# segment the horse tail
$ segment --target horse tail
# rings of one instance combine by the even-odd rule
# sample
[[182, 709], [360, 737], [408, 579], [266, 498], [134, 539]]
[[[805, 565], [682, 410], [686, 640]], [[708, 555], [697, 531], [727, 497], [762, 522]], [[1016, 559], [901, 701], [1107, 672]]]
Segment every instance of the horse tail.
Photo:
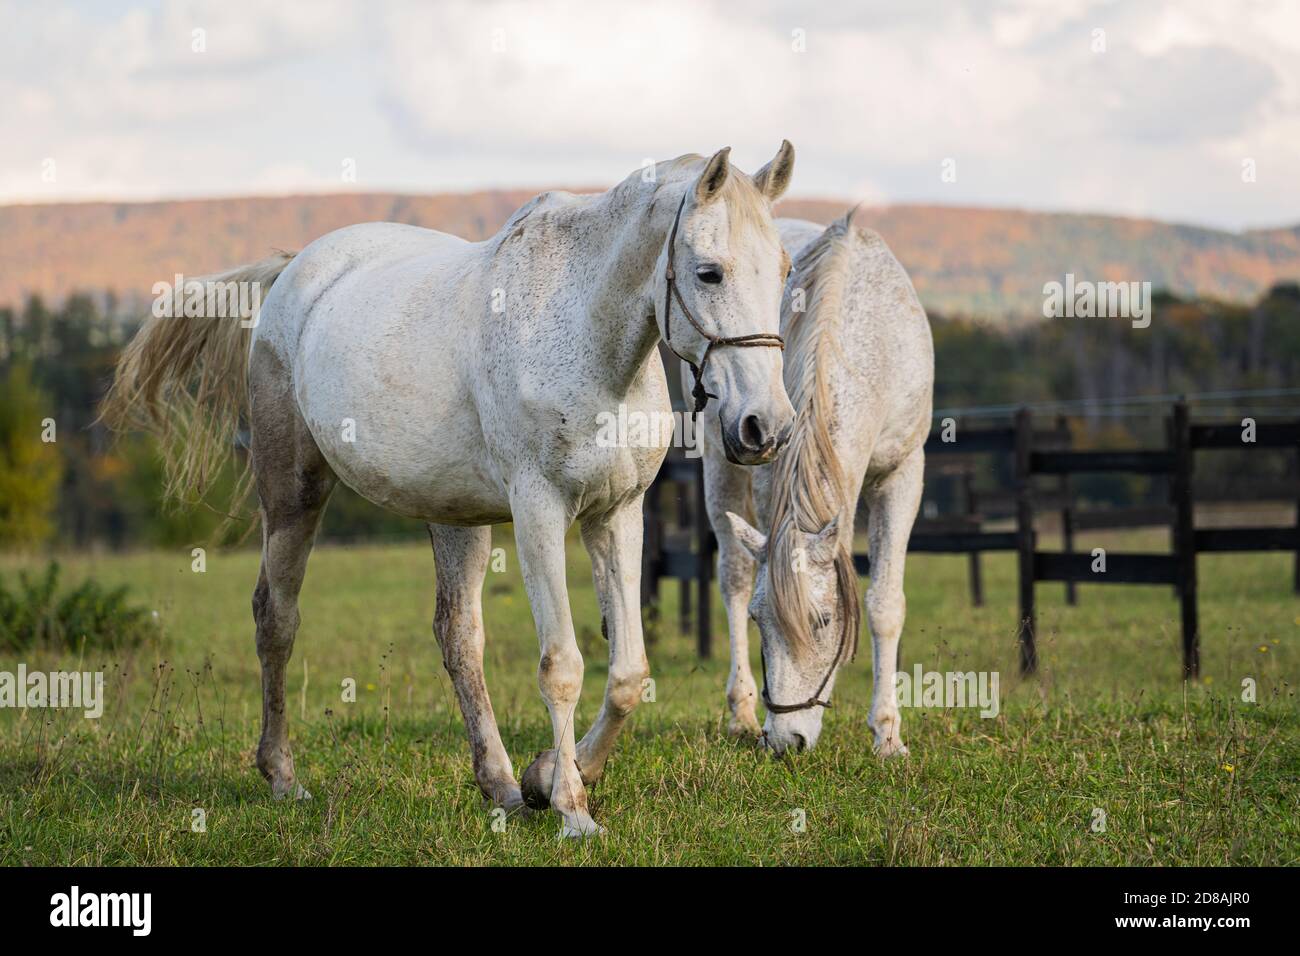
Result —
[[[173, 289], [170, 304], [159, 298], [153, 311], [123, 351], [116, 366], [114, 381], [101, 405], [99, 418], [117, 433], [138, 427], [158, 438], [166, 473], [165, 496], [184, 503], [200, 502], [233, 453], [237, 432], [248, 411], [248, 367], [251, 337], [263, 297], [296, 254], [278, 251], [273, 257], [218, 274], [184, 281], [184, 289]], [[234, 504], [242, 502], [252, 484], [246, 458], [236, 481]], [[203, 296], [199, 307], [195, 295]]]

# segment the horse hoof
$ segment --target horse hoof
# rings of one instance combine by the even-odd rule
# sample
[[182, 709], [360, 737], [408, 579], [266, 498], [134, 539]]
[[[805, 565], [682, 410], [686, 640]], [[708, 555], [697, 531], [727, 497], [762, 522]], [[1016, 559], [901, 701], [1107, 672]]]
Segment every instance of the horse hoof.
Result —
[[900, 741], [895, 740], [891, 742], [887, 742], [881, 745], [877, 749], [878, 755], [883, 759], [888, 760], [906, 758], [909, 754], [909, 749]]
[[523, 773], [520, 784], [524, 806], [532, 810], [543, 810], [549, 807], [555, 767], [556, 752], [553, 748], [539, 754]]
[[295, 781], [291, 781], [284, 783], [272, 783], [272, 792], [275, 800], [280, 801], [291, 799], [295, 801], [306, 801], [312, 799], [311, 793]]
[[501, 799], [492, 801], [494, 805], [500, 807], [505, 810], [508, 814], [512, 814], [522, 810], [526, 810], [526, 805], [521, 791], [519, 787], [511, 787], [504, 795]]
[[762, 731], [756, 720], [752, 718], [745, 720], [733, 718], [728, 723], [728, 735], [733, 738], [744, 740], [755, 740], [762, 736]]
[[608, 832], [588, 816], [564, 821], [560, 834], [562, 839], [581, 839], [592, 836], [603, 836]]

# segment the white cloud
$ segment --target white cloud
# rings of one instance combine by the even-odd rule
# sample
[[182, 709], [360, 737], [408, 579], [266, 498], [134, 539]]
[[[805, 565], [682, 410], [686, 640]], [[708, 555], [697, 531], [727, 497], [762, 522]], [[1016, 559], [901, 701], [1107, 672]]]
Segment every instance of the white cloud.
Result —
[[[798, 151], [795, 193], [851, 198], [1087, 209], [1235, 226], [1300, 220], [1300, 6], [1281, 0], [1121, 3], [1094, 0], [816, 5], [775, 0], [746, 4], [669, 0], [660, 3], [497, 0], [384, 3], [195, 0], [163, 5], [0, 4], [0, 141], [0, 201], [200, 195], [340, 188], [340, 158], [358, 157], [358, 189], [444, 190], [487, 185], [607, 184], [652, 158], [733, 145], [740, 166], [755, 169], [789, 136]], [[1259, 182], [1242, 184], [1239, 163], [1248, 156], [1258, 164]], [[58, 159], [57, 182], [42, 181], [42, 160]], [[940, 162], [956, 160], [957, 182], [941, 182]], [[1106, 52], [1091, 49], [1095, 29], [1106, 31]], [[190, 49], [195, 29], [204, 29], [205, 53]]]

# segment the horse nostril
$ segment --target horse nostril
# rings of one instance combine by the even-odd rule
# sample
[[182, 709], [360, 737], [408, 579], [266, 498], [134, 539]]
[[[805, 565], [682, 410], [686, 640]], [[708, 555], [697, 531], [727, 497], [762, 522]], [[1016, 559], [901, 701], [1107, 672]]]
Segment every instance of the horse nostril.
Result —
[[803, 735], [796, 732], [793, 736], [796, 742], [796, 752], [803, 752], [807, 747], [807, 743], [806, 739]]
[[743, 444], [750, 449], [762, 449], [765, 444], [765, 437], [761, 419], [756, 415], [750, 414], [741, 421], [740, 436]]

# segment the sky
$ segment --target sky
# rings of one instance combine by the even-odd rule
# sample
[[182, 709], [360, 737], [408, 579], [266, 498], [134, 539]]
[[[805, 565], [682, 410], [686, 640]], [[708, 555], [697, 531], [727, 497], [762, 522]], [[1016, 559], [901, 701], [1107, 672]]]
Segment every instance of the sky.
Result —
[[495, 0], [415, 2], [320, 0], [178, 0], [174, 3], [0, 2], [0, 203], [196, 197], [339, 191], [445, 192], [497, 187], [605, 186], [653, 160], [733, 146], [732, 161], [750, 172], [769, 160], [784, 137], [797, 149], [793, 195], [884, 203], [930, 203], [1109, 213], [1236, 229], [1300, 223], [1300, 3], [1289, 0], [1052, 0], [913, 0], [901, 3], [671, 0]]

